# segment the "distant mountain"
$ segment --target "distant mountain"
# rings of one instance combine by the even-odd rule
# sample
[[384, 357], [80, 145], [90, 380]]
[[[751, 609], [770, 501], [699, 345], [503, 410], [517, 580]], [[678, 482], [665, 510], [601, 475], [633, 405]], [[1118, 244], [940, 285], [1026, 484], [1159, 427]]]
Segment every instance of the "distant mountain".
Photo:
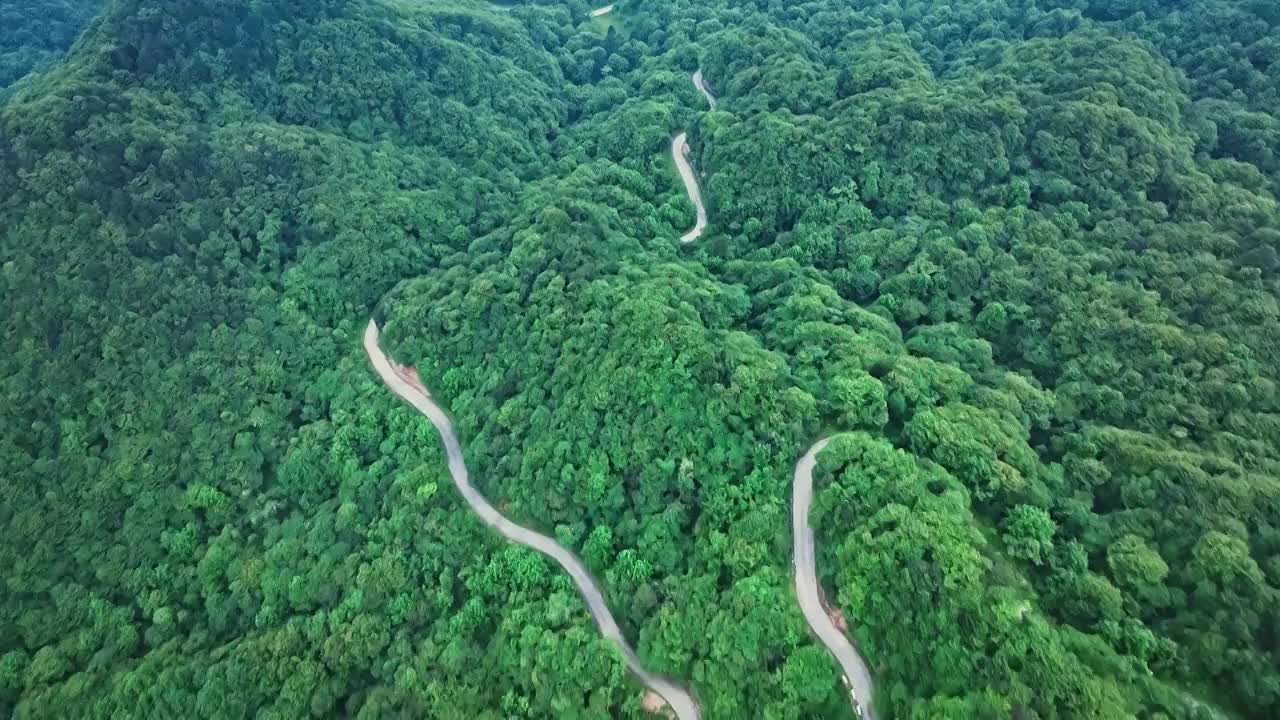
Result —
[[104, 0], [0, 0], [0, 99], [5, 95], [5, 89], [33, 70], [46, 68], [63, 55], [104, 3]]

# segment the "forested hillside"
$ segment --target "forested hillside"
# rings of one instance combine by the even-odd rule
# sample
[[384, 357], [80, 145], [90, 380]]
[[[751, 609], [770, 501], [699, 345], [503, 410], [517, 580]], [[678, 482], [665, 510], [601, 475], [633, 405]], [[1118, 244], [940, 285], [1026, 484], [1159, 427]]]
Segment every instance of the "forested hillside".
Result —
[[102, 5], [102, 0], [0, 0], [0, 102], [4, 99], [15, 82], [32, 71], [49, 67], [66, 51]]
[[[836, 436], [818, 458], [814, 513], [823, 583], [874, 675], [878, 718], [1277, 718], [1280, 708], [1280, 10], [1269, 0], [1014, 0], [956, 3], [939, 0], [626, 0], [598, 19], [583, 0], [494, 4], [473, 0], [109, 0], [106, 5], [0, 0], [0, 399], [0, 715], [19, 717], [643, 718], [642, 691], [557, 565], [492, 533], [456, 494], [433, 426], [381, 386], [360, 346], [368, 318], [453, 417], [474, 482], [505, 515], [554, 537], [584, 560], [644, 663], [692, 690], [704, 718], [852, 718], [838, 667], [801, 618], [793, 587], [790, 503], [793, 465], [818, 438]], [[711, 221], [696, 243], [677, 241], [695, 218], [669, 153], [671, 136], [687, 129]], [[712, 111], [689, 78], [700, 67], [719, 102]]]

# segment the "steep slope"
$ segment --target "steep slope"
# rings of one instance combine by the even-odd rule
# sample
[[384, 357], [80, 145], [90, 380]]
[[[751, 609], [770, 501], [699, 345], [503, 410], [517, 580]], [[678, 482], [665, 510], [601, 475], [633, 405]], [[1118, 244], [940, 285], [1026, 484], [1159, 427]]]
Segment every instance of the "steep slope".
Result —
[[[29, 717], [641, 717], [643, 693], [614, 645], [600, 638], [571, 578], [539, 554], [503, 543], [456, 495], [434, 427], [383, 389], [362, 355], [361, 331], [374, 315], [390, 355], [414, 366], [455, 425], [474, 484], [502, 513], [580, 556], [643, 664], [691, 690], [705, 718], [849, 718], [838, 664], [808, 628], [792, 588], [792, 474], [806, 447], [832, 435], [813, 472], [817, 580], [869, 666], [878, 717], [1174, 718], [1278, 715], [1280, 673], [1272, 630], [1280, 617], [1280, 285], [1271, 5], [1255, 0], [952, 3], [941, 0], [775, 3], [629, 1], [593, 25], [587, 4], [348, 0], [117, 0], [62, 61], [18, 84], [0, 112], [0, 428], [0, 713]], [[671, 164], [670, 138], [685, 130], [709, 217], [697, 243], [678, 243], [696, 212]], [[719, 97], [712, 110], [689, 78], [700, 68]]]
[[[5, 312], [0, 449], [5, 600], [0, 610], [0, 704], [26, 717], [97, 713], [212, 715], [409, 712], [436, 717], [482, 717], [515, 691], [531, 713], [587, 703], [606, 714], [637, 699], [611, 647], [596, 638], [581, 604], [540, 562], [502, 547], [457, 509], [461, 502], [429, 482], [437, 454], [365, 375], [355, 340], [373, 304], [397, 279], [431, 267], [468, 233], [493, 227], [509, 210], [519, 178], [539, 174], [550, 157], [548, 136], [563, 116], [558, 65], [516, 22], [473, 6], [395, 7], [362, 3], [120, 3], [61, 66], [23, 89], [0, 114], [0, 254]], [[542, 617], [545, 639], [530, 645], [505, 640], [501, 617]], [[548, 685], [529, 668], [577, 666]], [[464, 543], [473, 553], [446, 552], [446, 538]], [[526, 568], [518, 582], [504, 567]]]
[[30, 72], [50, 67], [65, 53], [103, 4], [100, 0], [2, 0], [0, 4], [0, 102], [8, 96], [11, 86]]

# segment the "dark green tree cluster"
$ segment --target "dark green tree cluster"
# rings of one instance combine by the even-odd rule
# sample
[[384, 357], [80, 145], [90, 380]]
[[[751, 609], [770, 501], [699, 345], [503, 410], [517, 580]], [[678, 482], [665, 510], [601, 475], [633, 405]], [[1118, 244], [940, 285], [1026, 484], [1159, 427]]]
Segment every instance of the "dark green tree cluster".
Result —
[[[883, 718], [1273, 718], [1280, 712], [1280, 279], [1278, 12], [1264, 0], [747, 1], [627, 0], [606, 20], [590, 21], [584, 0], [493, 4], [470, 0], [114, 0], [64, 58], [14, 86], [0, 108], [0, 398], [0, 714], [24, 717], [642, 717], [641, 688], [596, 630], [570, 580], [550, 560], [504, 542], [471, 515], [453, 488], [432, 425], [380, 385], [359, 347], [364, 323], [377, 316], [390, 354], [413, 365], [454, 419], [475, 484], [507, 515], [553, 536], [584, 558], [645, 663], [693, 690], [707, 719], [851, 717], [836, 664], [808, 632], [792, 593], [790, 498], [793, 463], [818, 438], [837, 433], [815, 472], [820, 573], [874, 673]], [[676, 242], [695, 216], [669, 156], [670, 136], [688, 129], [712, 220], [694, 245]], [[49, 0], [18, 14], [78, 18], [66, 37], [11, 33], [0, 57], [35, 57], [68, 46], [88, 18]], [[721, 102], [713, 113], [688, 78], [700, 66]]]
[[3, 0], [0, 4], [0, 101], [7, 97], [13, 84], [34, 70], [46, 69], [64, 54], [103, 4], [101, 0]]

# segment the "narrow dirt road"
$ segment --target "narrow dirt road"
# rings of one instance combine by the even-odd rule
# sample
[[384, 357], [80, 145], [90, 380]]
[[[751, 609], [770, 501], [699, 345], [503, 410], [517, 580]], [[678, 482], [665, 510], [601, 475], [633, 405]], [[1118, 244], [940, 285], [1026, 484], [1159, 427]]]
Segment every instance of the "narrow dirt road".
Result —
[[830, 442], [831, 438], [824, 438], [811, 447], [796, 465], [793, 480], [793, 547], [797, 597], [804, 617], [815, 633], [840, 664], [847, 683], [853, 695], [853, 702], [864, 720], [874, 720], [872, 701], [873, 683], [868, 667], [846, 635], [835, 626], [822, 604], [816, 573], [815, 535], [808, 518], [813, 498], [813, 472], [817, 456]]
[[377, 373], [388, 388], [428, 418], [438, 431], [445, 449], [449, 470], [455, 485], [473, 511], [488, 525], [507, 538], [552, 558], [567, 571], [578, 588], [602, 635], [620, 646], [628, 668], [649, 688], [662, 697], [680, 720], [699, 720], [698, 706], [689, 693], [666, 679], [646, 671], [612, 616], [599, 589], [583, 564], [569, 551], [550, 538], [513, 522], [502, 515], [471, 485], [459, 442], [447, 416], [433, 401], [425, 389], [410, 382], [397, 371], [379, 346], [379, 328], [371, 319], [364, 334], [364, 348]]
[[680, 238], [681, 242], [688, 243], [693, 241], [700, 237], [706, 226], [708, 217], [695, 174], [688, 161], [687, 156], [690, 150], [687, 140], [687, 133], [683, 132], [672, 138], [672, 155], [684, 184], [690, 200], [696, 207], [696, 219], [694, 227]]
[[707, 86], [701, 69], [698, 69], [692, 76], [692, 82], [707, 100], [711, 110], [717, 109], [717, 101], [710, 91]]

